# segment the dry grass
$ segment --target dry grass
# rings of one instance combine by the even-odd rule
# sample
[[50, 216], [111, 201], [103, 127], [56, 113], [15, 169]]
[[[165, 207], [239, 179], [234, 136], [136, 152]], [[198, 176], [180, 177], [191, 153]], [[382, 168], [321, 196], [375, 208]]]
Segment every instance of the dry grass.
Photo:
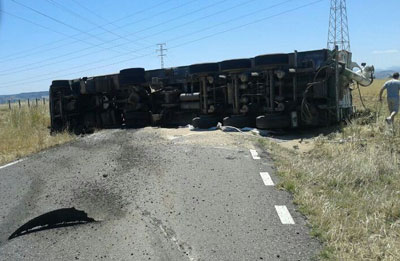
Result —
[[[363, 112], [360, 117], [340, 131], [314, 139], [314, 149], [305, 153], [283, 148], [273, 142], [264, 140], [260, 141], [271, 153], [276, 162], [282, 181], [280, 186], [294, 193], [295, 203], [299, 205], [300, 210], [308, 217], [312, 226], [312, 232], [324, 242], [325, 247], [321, 254], [319, 259], [338, 260], [400, 260], [400, 149], [399, 118], [395, 127], [396, 133], [383, 122], [387, 113], [386, 101], [383, 106], [380, 117], [375, 118], [379, 109], [377, 101], [378, 93], [383, 81], [378, 81], [371, 87], [362, 89], [366, 105], [371, 109], [372, 113]], [[359, 105], [360, 101], [355, 98], [355, 103]]]
[[13, 105], [13, 109], [9, 110], [8, 105], [0, 105], [0, 165], [53, 146], [64, 143], [73, 139], [73, 137], [67, 133], [63, 133], [51, 136], [48, 127], [50, 125], [49, 110], [47, 105], [34, 106], [29, 108], [25, 105], [19, 110], [17, 105]]

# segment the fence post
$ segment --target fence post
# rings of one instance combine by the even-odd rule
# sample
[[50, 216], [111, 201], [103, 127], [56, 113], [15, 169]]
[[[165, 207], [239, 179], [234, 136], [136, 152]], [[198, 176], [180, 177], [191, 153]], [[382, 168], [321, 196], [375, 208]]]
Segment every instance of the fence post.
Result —
[[28, 107], [30, 107], [30, 99], [28, 98], [27, 102], [28, 100]]
[[45, 98], [43, 98], [43, 105], [45, 105]]
[[20, 99], [18, 100], [19, 108], [21, 108], [21, 104]]
[[38, 104], [38, 98], [35, 98], [36, 106], [37, 108]]
[[11, 110], [11, 100], [8, 100], [9, 109]]

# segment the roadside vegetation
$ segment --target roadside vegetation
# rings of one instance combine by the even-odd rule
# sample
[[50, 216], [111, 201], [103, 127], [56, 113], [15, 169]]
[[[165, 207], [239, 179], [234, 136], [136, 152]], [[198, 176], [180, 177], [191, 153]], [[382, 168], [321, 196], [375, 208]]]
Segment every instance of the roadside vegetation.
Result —
[[281, 180], [280, 187], [293, 193], [295, 202], [299, 207], [300, 211], [307, 216], [312, 226], [312, 233], [323, 241], [324, 247], [319, 259], [338, 260], [400, 260], [400, 123], [399, 116], [393, 130], [383, 121], [388, 115], [387, 105], [385, 99], [382, 108], [378, 101], [378, 93], [384, 81], [378, 80], [370, 87], [360, 89], [367, 109], [363, 109], [357, 91], [353, 92], [355, 103], [360, 110], [358, 117], [335, 132], [325, 135], [318, 136], [310, 141], [314, 145], [312, 149], [305, 152], [297, 148], [293, 149], [284, 148], [276, 143], [264, 139], [260, 141], [270, 152], [277, 165]]
[[7, 105], [0, 105], [0, 165], [53, 146], [67, 142], [74, 138], [66, 132], [51, 136], [48, 127], [50, 125], [50, 121], [48, 105], [31, 106], [30, 108], [24, 104], [19, 110], [18, 105], [13, 104], [11, 111]]

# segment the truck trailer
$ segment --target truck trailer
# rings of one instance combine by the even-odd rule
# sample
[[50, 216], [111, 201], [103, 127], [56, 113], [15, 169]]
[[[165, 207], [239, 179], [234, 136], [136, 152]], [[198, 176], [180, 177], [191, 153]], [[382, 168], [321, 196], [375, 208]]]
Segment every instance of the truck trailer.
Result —
[[352, 101], [352, 87], [354, 83], [367, 86], [373, 82], [374, 67], [352, 62], [352, 53], [345, 51], [323, 49], [310, 51], [262, 55], [251, 58], [227, 60], [213, 63], [204, 63], [163, 69], [149, 70], [142, 68], [134, 68], [124, 69], [115, 74], [81, 78], [70, 80], [54, 80], [50, 87], [50, 98], [51, 132], [68, 130], [77, 134], [89, 132], [94, 129], [127, 127], [134, 128], [149, 126], [161, 126], [170, 127], [191, 124], [196, 128], [209, 128], [221, 123], [226, 126], [241, 127], [255, 127], [261, 129], [289, 129], [332, 125], [351, 117], [355, 111]]

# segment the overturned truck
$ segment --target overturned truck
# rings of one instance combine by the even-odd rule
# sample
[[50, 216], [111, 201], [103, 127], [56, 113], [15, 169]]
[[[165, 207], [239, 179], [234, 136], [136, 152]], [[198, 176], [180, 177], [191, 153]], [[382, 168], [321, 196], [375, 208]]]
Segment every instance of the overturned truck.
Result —
[[260, 129], [282, 129], [332, 125], [350, 117], [354, 111], [351, 92], [351, 84], [356, 83], [366, 86], [372, 83], [374, 68], [370, 66], [360, 66], [351, 61], [351, 53], [344, 51], [322, 49], [312, 51], [262, 55], [253, 58], [228, 60], [216, 63], [204, 63], [165, 69], [147, 70], [140, 68], [125, 69], [116, 74], [82, 78], [71, 80], [55, 80], [50, 87], [50, 101], [51, 127], [52, 132], [68, 129], [78, 134], [87, 132], [96, 128], [108, 128], [129, 127], [136, 128], [148, 126], [175, 126], [191, 124], [196, 128], [209, 128], [218, 124], [240, 128], [245, 127], [256, 127]]

